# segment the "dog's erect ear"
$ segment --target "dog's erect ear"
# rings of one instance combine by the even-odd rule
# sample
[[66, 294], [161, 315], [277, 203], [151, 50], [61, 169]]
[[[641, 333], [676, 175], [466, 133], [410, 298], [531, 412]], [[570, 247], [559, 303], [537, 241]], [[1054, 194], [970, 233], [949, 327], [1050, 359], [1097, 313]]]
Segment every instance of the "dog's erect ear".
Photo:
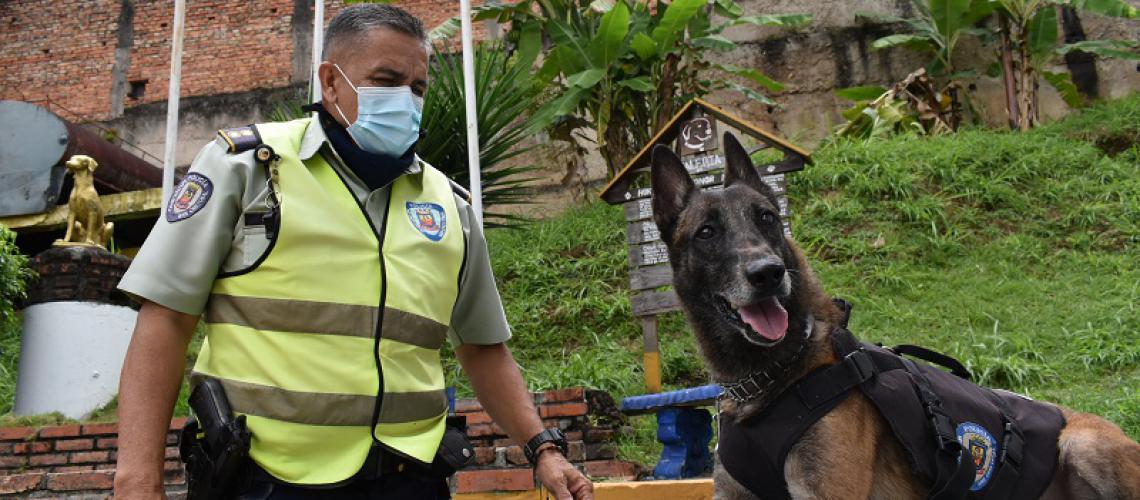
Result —
[[675, 153], [666, 146], [659, 144], [653, 148], [651, 160], [651, 177], [653, 193], [652, 203], [655, 221], [662, 235], [663, 241], [669, 242], [678, 219], [692, 193], [697, 189], [680, 159]]
[[726, 158], [726, 167], [724, 173], [724, 187], [726, 188], [734, 184], [741, 183], [754, 189], [776, 204], [776, 195], [766, 183], [762, 181], [747, 152], [733, 134], [725, 132], [723, 136], [723, 142]]

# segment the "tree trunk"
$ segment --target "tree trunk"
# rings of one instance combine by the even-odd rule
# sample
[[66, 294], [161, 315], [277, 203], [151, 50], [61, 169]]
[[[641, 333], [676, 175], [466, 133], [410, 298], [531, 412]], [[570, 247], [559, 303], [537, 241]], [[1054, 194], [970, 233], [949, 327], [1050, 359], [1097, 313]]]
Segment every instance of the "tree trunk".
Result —
[[1029, 53], [1028, 42], [1025, 38], [1026, 33], [1022, 29], [1018, 42], [1019, 63], [1018, 67], [1019, 91], [1019, 114], [1020, 130], [1025, 131], [1029, 130], [1036, 125], [1035, 121], [1036, 95], [1035, 89], [1036, 85], [1036, 76]]
[[1011, 129], [1018, 130], [1020, 126], [1018, 107], [1018, 95], [1014, 73], [1011, 43], [1010, 42], [1011, 34], [1008, 20], [1004, 15], [998, 14], [999, 23], [1000, 53], [1003, 77], [1003, 82], [1006, 96], [1007, 114]]
[[675, 53], [670, 53], [667, 57], [662, 67], [662, 75], [658, 90], [658, 98], [660, 101], [660, 107], [651, 132], [651, 136], [661, 129], [669, 120], [673, 116], [674, 108], [673, 103], [676, 83], [675, 82], [677, 67], [680, 61], [680, 56]]
[[629, 137], [628, 128], [630, 124], [622, 111], [616, 110], [612, 115], [605, 133], [603, 146], [599, 148], [607, 164], [607, 169], [611, 178], [621, 171], [632, 157], [633, 153], [629, 143]]

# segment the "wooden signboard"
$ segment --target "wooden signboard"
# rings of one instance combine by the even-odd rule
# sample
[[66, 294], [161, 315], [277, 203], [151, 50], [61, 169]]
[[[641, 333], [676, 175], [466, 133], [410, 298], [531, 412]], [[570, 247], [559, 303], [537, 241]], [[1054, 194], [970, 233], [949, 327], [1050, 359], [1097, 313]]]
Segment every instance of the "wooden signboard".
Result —
[[680, 304], [672, 288], [672, 275], [667, 250], [653, 221], [651, 187], [634, 186], [635, 177], [647, 178], [649, 150], [656, 144], [671, 144], [698, 187], [704, 190], [722, 190], [725, 160], [719, 146], [719, 132], [722, 123], [758, 140], [760, 144], [756, 151], [773, 148], [785, 154], [780, 162], [757, 166], [761, 177], [778, 195], [779, 211], [787, 235], [791, 234], [789, 219], [791, 214], [786, 196], [788, 172], [799, 170], [811, 159], [806, 152], [778, 138], [699, 100], [694, 100], [687, 105], [626, 167], [604, 191], [602, 197], [611, 203], [622, 203], [627, 224], [628, 260], [630, 268], [630, 280], [632, 313], [640, 320], [644, 339], [646, 384], [649, 392], [659, 392], [661, 388], [657, 327], [657, 314], [680, 310]]

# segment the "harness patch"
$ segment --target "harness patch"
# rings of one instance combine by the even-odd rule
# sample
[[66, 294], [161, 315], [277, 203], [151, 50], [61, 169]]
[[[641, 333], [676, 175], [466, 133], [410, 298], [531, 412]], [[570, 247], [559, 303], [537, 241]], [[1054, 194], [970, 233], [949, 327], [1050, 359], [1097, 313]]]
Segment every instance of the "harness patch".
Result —
[[959, 441], [968, 451], [974, 462], [975, 472], [974, 481], [969, 491], [978, 491], [985, 487], [991, 478], [995, 467], [995, 458], [997, 451], [996, 439], [983, 427], [970, 421], [958, 425], [956, 433]]
[[174, 191], [168, 203], [166, 211], [166, 218], [168, 222], [172, 223], [187, 219], [195, 214], [205, 206], [212, 194], [213, 186], [209, 178], [199, 173], [188, 173], [181, 181]]
[[410, 223], [422, 234], [431, 241], [436, 242], [441, 241], [446, 232], [446, 215], [442, 206], [434, 203], [428, 203], [406, 202], [406, 210]]

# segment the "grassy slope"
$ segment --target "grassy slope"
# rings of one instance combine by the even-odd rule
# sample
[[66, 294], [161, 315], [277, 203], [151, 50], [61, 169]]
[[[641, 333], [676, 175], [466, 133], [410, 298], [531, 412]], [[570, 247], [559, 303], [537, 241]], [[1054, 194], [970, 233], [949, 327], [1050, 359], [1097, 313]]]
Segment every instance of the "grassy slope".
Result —
[[[793, 230], [829, 291], [855, 303], [852, 331], [868, 340], [886, 343], [918, 343], [946, 352], [966, 362], [982, 381], [1106, 416], [1140, 439], [1140, 229], [1140, 96], [1087, 111], [1081, 115], [1027, 134], [969, 130], [947, 138], [902, 137], [869, 145], [837, 144], [816, 152], [816, 165], [790, 178]], [[640, 334], [629, 311], [623, 225], [619, 208], [594, 203], [519, 231], [490, 232], [492, 257], [515, 337], [511, 344], [533, 389], [583, 384], [609, 390], [620, 396], [642, 392]], [[673, 314], [663, 322], [663, 370], [667, 388], [703, 384], [707, 378], [682, 318]], [[643, 416], [635, 420], [636, 435], [621, 446], [625, 457], [654, 462], [653, 421]]]

